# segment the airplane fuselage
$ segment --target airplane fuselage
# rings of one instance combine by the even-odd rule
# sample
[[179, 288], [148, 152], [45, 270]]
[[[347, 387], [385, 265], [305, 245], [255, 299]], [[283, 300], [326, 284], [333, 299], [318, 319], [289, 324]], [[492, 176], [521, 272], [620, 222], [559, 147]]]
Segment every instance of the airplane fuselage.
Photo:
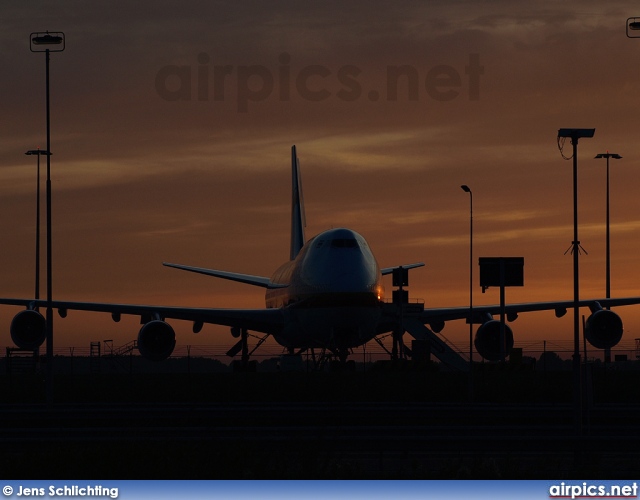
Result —
[[293, 348], [320, 347], [343, 349], [359, 346], [371, 339], [377, 334], [384, 291], [380, 269], [365, 239], [355, 231], [340, 228], [328, 230], [309, 240], [300, 251], [295, 259], [279, 267], [270, 279], [275, 284], [288, 284], [288, 287], [267, 289], [266, 296], [266, 308], [283, 308], [289, 317], [285, 329], [273, 337], [282, 345]]

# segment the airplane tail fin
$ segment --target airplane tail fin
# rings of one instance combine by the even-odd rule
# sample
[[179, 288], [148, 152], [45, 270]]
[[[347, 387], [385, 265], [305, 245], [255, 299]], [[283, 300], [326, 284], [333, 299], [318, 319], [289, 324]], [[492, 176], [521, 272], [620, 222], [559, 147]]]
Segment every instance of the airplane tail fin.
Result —
[[299, 163], [296, 152], [295, 144], [292, 148], [292, 200], [291, 223], [291, 236], [290, 259], [294, 260], [305, 243], [304, 229], [306, 225], [302, 187]]

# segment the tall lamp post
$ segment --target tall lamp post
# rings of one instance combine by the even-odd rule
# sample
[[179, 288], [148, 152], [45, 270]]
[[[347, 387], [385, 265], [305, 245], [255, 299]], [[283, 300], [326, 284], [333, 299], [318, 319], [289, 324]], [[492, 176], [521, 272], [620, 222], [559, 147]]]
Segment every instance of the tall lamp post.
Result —
[[573, 362], [574, 384], [574, 420], [575, 430], [578, 435], [582, 432], [582, 409], [581, 386], [581, 378], [580, 341], [579, 286], [579, 262], [580, 242], [578, 238], [578, 202], [577, 163], [578, 142], [580, 138], [592, 138], [596, 129], [575, 129], [564, 128], [558, 130], [558, 144], [561, 144], [560, 139], [570, 138], [573, 149], [573, 215], [574, 235], [572, 244], [573, 264], [574, 302], [574, 347]]
[[25, 155], [37, 155], [37, 172], [36, 195], [36, 227], [35, 250], [35, 290], [34, 297], [37, 301], [39, 298], [40, 260], [40, 192], [40, 156], [44, 155], [48, 156], [52, 154], [47, 150], [42, 150], [38, 149], [26, 151]]
[[597, 154], [594, 159], [606, 158], [606, 298], [610, 298], [610, 223], [610, 183], [609, 160], [610, 158], [617, 159], [623, 159], [618, 153], [609, 153], [607, 150], [607, 153]]
[[473, 398], [473, 194], [471, 189], [466, 185], [462, 185], [460, 189], [469, 194], [470, 204], [470, 239], [469, 262], [469, 333], [469, 396], [471, 401]]
[[[53, 321], [52, 298], [52, 247], [51, 208], [51, 188], [50, 161], [51, 155], [47, 155], [46, 205], [47, 247], [47, 291], [46, 334], [47, 375], [46, 390], [48, 403], [53, 403]], [[65, 37], [63, 32], [32, 32], [30, 36], [30, 51], [35, 52], [45, 52], [46, 118], [46, 131], [47, 151], [51, 152], [50, 135], [50, 107], [49, 72], [50, 52], [62, 52], [65, 48]]]
[[[609, 153], [608, 151], [605, 153], [596, 155], [594, 159], [606, 158], [606, 297], [608, 300], [611, 296], [610, 265], [610, 187], [609, 158], [622, 159], [620, 155], [616, 153]], [[611, 362], [611, 351], [609, 347], [604, 350], [605, 363]], [[611, 308], [607, 305], [607, 309]]]

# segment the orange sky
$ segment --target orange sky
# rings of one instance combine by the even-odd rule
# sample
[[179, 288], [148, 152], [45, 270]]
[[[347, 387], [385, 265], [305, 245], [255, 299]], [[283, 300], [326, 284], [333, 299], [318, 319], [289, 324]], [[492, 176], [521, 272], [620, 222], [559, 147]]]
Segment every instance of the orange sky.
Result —
[[[373, 5], [368, 2], [186, 2], [32, 2], [1, 5], [0, 146], [0, 297], [25, 297], [33, 295], [35, 204], [35, 158], [24, 156], [25, 150], [45, 146], [44, 55], [30, 53], [27, 39], [32, 31], [65, 31], [66, 51], [51, 56], [52, 161], [54, 237], [54, 299], [226, 307], [263, 307], [263, 290], [161, 267], [162, 260], [267, 276], [288, 257], [290, 195], [289, 166], [290, 146], [296, 143], [302, 168], [309, 237], [329, 227], [348, 226], [368, 239], [382, 267], [424, 260], [426, 267], [412, 272], [410, 294], [434, 307], [468, 304], [468, 258], [469, 198], [459, 187], [467, 183], [474, 192], [474, 256], [524, 256], [525, 288], [507, 290], [507, 301], [572, 300], [572, 259], [566, 251], [572, 240], [571, 162], [562, 160], [555, 141], [558, 127], [596, 127], [595, 137], [579, 143], [580, 239], [588, 254], [580, 258], [582, 298], [604, 296], [605, 242], [605, 162], [592, 157], [608, 149], [625, 157], [611, 166], [612, 296], [638, 295], [640, 206], [637, 195], [640, 146], [637, 142], [640, 41], [625, 37], [625, 18], [640, 14], [630, 2], [502, 2], [484, 3], [401, 1]], [[112, 324], [107, 315], [73, 313], [56, 323], [56, 346], [86, 346], [90, 340], [113, 338], [118, 345], [136, 337], [139, 326], [134, 319]], [[572, 339], [572, 318], [555, 319], [551, 312], [524, 315], [512, 325], [517, 340]], [[176, 324], [179, 344], [233, 343], [225, 329], [208, 326], [194, 339], [187, 325]], [[626, 342], [640, 336], [640, 306], [622, 309]], [[401, 66], [415, 76], [420, 86], [409, 92], [406, 79], [399, 79], [396, 99], [386, 77]], [[11, 345], [8, 327], [15, 308], [0, 308], [0, 345]], [[442, 333], [463, 346], [469, 332], [464, 322], [454, 322]], [[476, 288], [475, 303], [498, 303], [498, 289], [482, 294]]]

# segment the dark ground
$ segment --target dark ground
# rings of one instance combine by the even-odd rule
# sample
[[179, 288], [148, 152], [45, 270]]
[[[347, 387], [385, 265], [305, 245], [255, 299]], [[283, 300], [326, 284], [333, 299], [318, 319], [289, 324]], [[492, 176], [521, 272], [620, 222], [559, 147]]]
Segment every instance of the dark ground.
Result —
[[440, 372], [426, 366], [392, 365], [370, 366], [367, 372], [149, 373], [56, 374], [54, 402], [46, 405], [44, 376], [33, 374], [0, 375], [0, 469], [5, 478], [204, 479], [276, 478], [281, 479], [457, 478], [566, 479], [590, 477], [626, 479], [640, 471], [640, 389], [640, 371], [594, 370], [592, 375], [578, 434], [572, 400], [572, 372], [536, 372], [525, 367], [480, 366], [474, 373], [474, 400], [470, 404], [467, 374]]

